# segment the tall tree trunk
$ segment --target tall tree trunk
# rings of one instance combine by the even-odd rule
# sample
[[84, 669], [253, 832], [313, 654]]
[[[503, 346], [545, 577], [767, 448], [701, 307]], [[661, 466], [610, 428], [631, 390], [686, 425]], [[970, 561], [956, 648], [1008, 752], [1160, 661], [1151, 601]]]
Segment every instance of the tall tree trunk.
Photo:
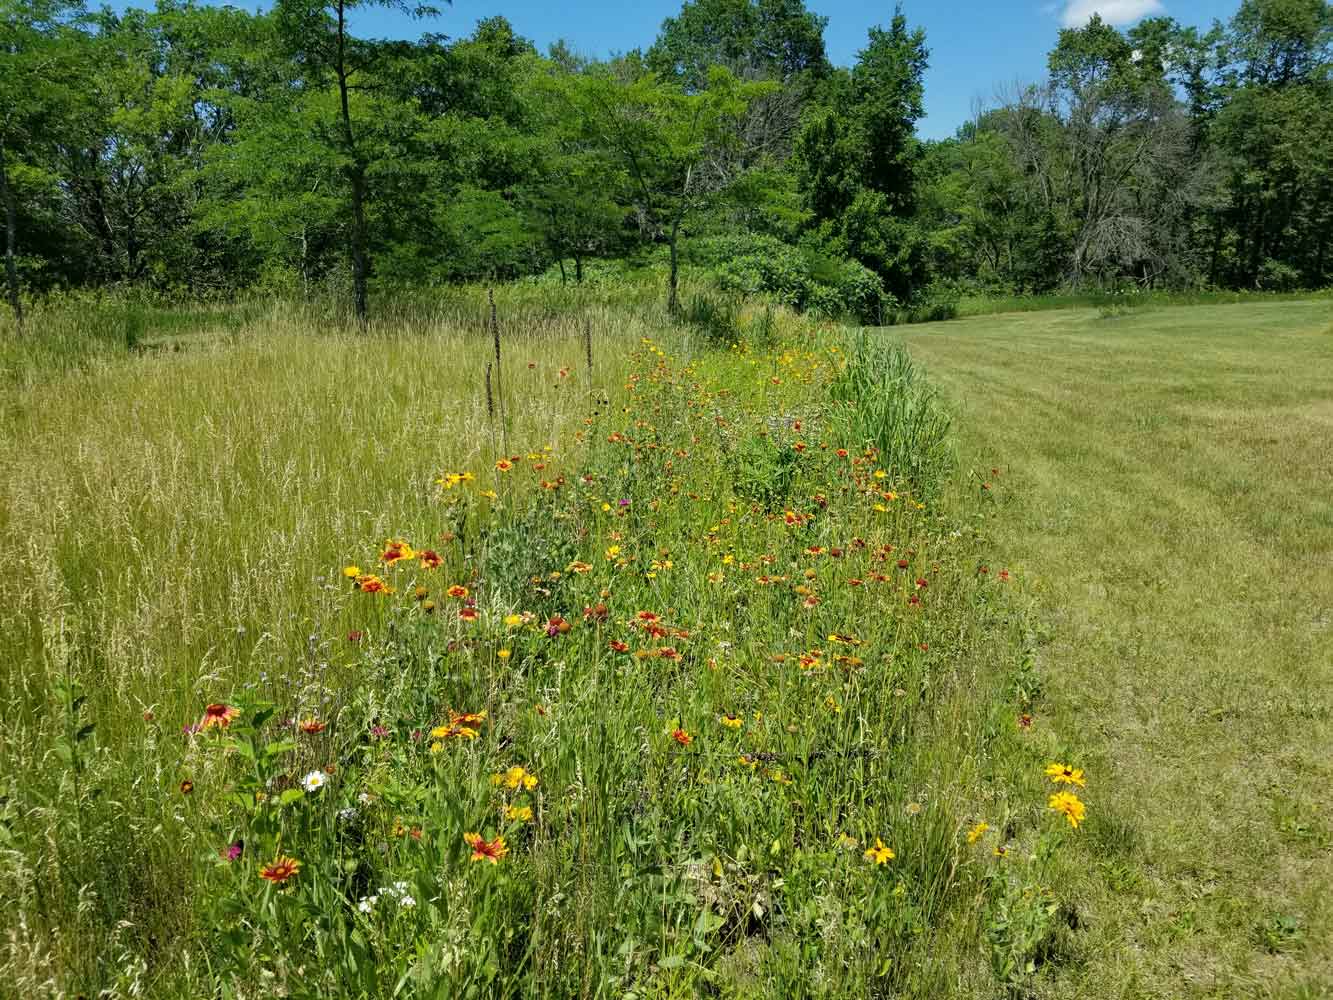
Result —
[[668, 283], [668, 297], [667, 306], [669, 315], [674, 316], [678, 313], [678, 247], [679, 219], [672, 226], [669, 239], [670, 259], [670, 267]]
[[344, 3], [338, 3], [337, 41], [337, 72], [345, 153], [350, 162], [347, 173], [351, 189], [352, 224], [351, 241], [355, 312], [358, 323], [363, 331], [367, 325], [367, 240], [365, 210], [365, 169], [356, 146], [350, 115], [348, 80], [345, 48], [346, 30]]
[[18, 329], [22, 333], [24, 321], [16, 264], [17, 222], [16, 196], [8, 181], [3, 140], [0, 140], [0, 198], [3, 198], [6, 219], [5, 266], [8, 300], [15, 316]]
[[575, 275], [576, 284], [582, 285], [583, 277], [583, 271], [582, 256], [578, 253], [574, 253]]

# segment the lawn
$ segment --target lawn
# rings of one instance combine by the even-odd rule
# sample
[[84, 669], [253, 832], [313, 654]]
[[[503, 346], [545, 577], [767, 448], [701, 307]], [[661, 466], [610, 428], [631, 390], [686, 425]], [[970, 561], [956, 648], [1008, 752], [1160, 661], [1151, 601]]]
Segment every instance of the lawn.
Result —
[[1327, 301], [1160, 308], [1109, 316], [1092, 309], [978, 318], [903, 330], [905, 342], [955, 404], [963, 459], [998, 505], [997, 542], [1033, 603], [1045, 697], [1034, 714], [1033, 739], [1064, 747], [1099, 780], [1093, 805], [1103, 819], [1082, 843], [1086, 853], [1057, 880], [1079, 911], [1068, 961], [1050, 964], [1036, 976], [1040, 995], [1115, 997], [1324, 997], [1333, 985], [1333, 321]]

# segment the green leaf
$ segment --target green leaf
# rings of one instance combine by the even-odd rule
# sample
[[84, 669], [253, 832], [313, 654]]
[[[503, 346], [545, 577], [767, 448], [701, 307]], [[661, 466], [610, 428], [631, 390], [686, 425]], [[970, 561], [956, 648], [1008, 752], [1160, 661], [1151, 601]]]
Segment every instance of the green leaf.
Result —
[[279, 806], [285, 806], [291, 804], [304, 797], [305, 793], [301, 788], [291, 788], [282, 792], [279, 798]]
[[282, 754], [290, 752], [297, 749], [297, 745], [294, 741], [288, 740], [283, 740], [270, 743], [264, 748], [264, 754], [266, 758], [272, 758]]

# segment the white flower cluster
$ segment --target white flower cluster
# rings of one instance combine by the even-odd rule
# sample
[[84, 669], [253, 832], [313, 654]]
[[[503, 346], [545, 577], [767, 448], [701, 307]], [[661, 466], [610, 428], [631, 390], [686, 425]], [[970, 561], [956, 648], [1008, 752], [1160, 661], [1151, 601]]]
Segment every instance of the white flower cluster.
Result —
[[373, 912], [380, 899], [395, 900], [402, 909], [409, 909], [416, 906], [416, 899], [408, 892], [409, 884], [404, 881], [397, 881], [391, 886], [384, 887], [368, 897], [363, 897], [358, 904], [358, 911], [364, 914], [369, 914]]

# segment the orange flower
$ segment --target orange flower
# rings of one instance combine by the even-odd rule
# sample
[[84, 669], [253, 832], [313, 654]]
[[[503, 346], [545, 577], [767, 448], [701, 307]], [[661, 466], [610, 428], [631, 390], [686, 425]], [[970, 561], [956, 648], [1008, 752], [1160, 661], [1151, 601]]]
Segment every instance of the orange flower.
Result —
[[629, 645], [623, 641], [617, 640], [611, 640], [609, 643], [609, 647], [614, 651], [622, 653], [629, 651]]
[[649, 623], [656, 622], [659, 616], [653, 612], [644, 610], [636, 613], [636, 617], [639, 621]]
[[464, 586], [455, 584], [446, 589], [446, 595], [451, 598], [458, 599], [465, 599], [469, 594], [468, 589]]
[[442, 558], [433, 550], [425, 550], [419, 553], [419, 559], [423, 569], [431, 570], [439, 567], [442, 563]]
[[693, 737], [687, 731], [682, 728], [677, 728], [671, 733], [671, 738], [679, 744], [683, 746], [687, 746], [693, 742]]
[[181, 781], [180, 786], [180, 790], [183, 795], [188, 795], [192, 793], [194, 788], [194, 784], [189, 778]]
[[657, 655], [659, 658], [673, 661], [678, 661], [682, 658], [680, 652], [674, 647], [667, 646], [657, 649]]
[[477, 621], [478, 613], [475, 607], [468, 606], [460, 609], [458, 617], [462, 620], [469, 622]]
[[300, 723], [300, 727], [301, 731], [307, 734], [317, 734], [324, 731], [327, 727], [327, 723], [313, 718], [307, 718]]
[[485, 721], [487, 714], [486, 710], [475, 713], [450, 713], [450, 724], [454, 726], [475, 726]]
[[286, 856], [279, 856], [271, 862], [263, 866], [259, 873], [260, 877], [275, 884], [282, 884], [297, 874], [301, 867], [301, 862], [294, 858]]
[[495, 466], [496, 469], [501, 472], [509, 472], [513, 467], [513, 463], [503, 458], [496, 461]]
[[358, 589], [365, 593], [392, 593], [392, 589], [378, 576], [371, 574], [366, 574], [357, 578], [355, 582]]
[[218, 728], [223, 729], [228, 728], [231, 722], [240, 715], [239, 710], [233, 706], [221, 703], [213, 703], [206, 706], [204, 713], [199, 725], [200, 729]]
[[469, 832], [464, 834], [464, 840], [472, 850], [470, 861], [489, 861], [493, 866], [509, 854], [508, 849], [503, 836], [498, 836], [492, 841], [486, 841], [479, 833]]
[[398, 561], [414, 558], [416, 554], [409, 544], [404, 539], [397, 539], [386, 542], [386, 546], [380, 556], [381, 561], [390, 565]]

